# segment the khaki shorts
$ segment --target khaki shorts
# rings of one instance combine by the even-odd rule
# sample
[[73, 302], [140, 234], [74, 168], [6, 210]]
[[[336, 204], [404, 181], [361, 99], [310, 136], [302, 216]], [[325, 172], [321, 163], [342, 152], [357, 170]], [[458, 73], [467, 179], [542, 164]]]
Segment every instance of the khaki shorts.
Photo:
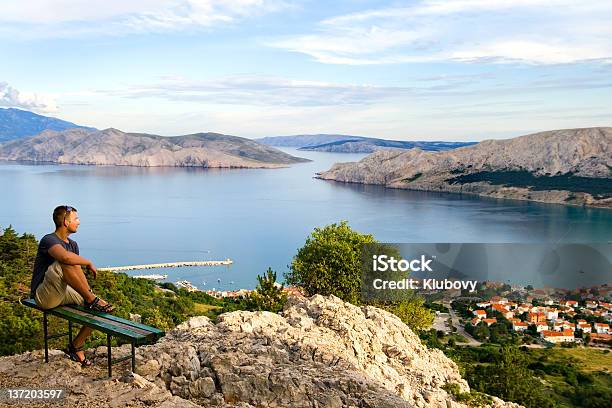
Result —
[[43, 280], [36, 290], [35, 296], [35, 300], [38, 305], [45, 309], [50, 309], [62, 305], [71, 304], [84, 305], [84, 299], [76, 290], [67, 284], [63, 278], [63, 271], [60, 264], [56, 261], [48, 267]]

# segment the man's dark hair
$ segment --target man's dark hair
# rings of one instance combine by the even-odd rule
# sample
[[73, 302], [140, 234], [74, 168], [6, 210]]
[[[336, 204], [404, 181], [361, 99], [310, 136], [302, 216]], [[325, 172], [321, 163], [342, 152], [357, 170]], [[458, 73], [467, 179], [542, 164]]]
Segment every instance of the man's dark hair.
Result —
[[53, 212], [53, 220], [55, 224], [56, 229], [57, 228], [61, 227], [64, 223], [65, 217], [71, 212], [77, 212], [77, 209], [73, 207], [65, 205], [63, 205], [55, 208]]

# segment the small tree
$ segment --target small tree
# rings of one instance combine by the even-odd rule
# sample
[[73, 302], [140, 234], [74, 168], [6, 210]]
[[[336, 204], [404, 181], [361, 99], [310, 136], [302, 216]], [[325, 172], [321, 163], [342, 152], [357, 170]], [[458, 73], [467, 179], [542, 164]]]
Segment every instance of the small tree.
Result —
[[[379, 293], [378, 298], [370, 300], [362, 300], [362, 281], [364, 273], [364, 262], [372, 259], [370, 253], [379, 254], [383, 253], [399, 259], [402, 255], [394, 247], [377, 242], [372, 235], [360, 233], [351, 229], [345, 220], [337, 224], [333, 224], [320, 228], [316, 228], [306, 240], [305, 244], [294, 257], [289, 272], [285, 275], [286, 283], [302, 287], [308, 296], [316, 294], [336, 296], [347, 302], [359, 305], [365, 302], [393, 313], [412, 329], [424, 330], [433, 324], [434, 314], [424, 306], [423, 300], [409, 291], [395, 295], [385, 296]], [[406, 276], [405, 272], [399, 272], [398, 276]], [[365, 298], [368, 299], [367, 292]]]
[[311, 236], [307, 238], [305, 244], [294, 257], [289, 271], [285, 276], [287, 284], [301, 286], [308, 295], [318, 294], [325, 295], [334, 295], [348, 302], [360, 305], [362, 269], [362, 249], [365, 244], [371, 244], [376, 243], [372, 235], [362, 234], [353, 230], [348, 225], [346, 220], [340, 223], [328, 225], [323, 228], [315, 228]]
[[276, 313], [280, 312], [283, 308], [287, 300], [287, 295], [283, 290], [283, 286], [276, 283], [277, 274], [270, 267], [266, 272], [263, 276], [257, 275], [258, 284], [256, 288], [246, 299], [247, 308], [250, 310], [269, 311]]
[[473, 336], [477, 339], [481, 341], [484, 341], [488, 339], [490, 335], [490, 331], [488, 326], [484, 323], [481, 322], [474, 330], [473, 332]]
[[386, 304], [374, 304], [375, 306], [383, 308], [399, 317], [404, 323], [414, 330], [425, 330], [432, 326], [435, 317], [433, 312], [424, 306], [424, 302], [422, 298], [413, 295], [411, 298], [401, 300], [397, 302]]

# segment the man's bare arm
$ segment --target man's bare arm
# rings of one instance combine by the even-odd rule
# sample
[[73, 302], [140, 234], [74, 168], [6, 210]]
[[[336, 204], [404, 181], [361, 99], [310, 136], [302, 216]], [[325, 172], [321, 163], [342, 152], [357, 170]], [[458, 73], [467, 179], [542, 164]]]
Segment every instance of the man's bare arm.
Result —
[[65, 248], [58, 244], [54, 244], [48, 251], [49, 255], [50, 255], [59, 262], [68, 265], [81, 265], [85, 266], [90, 270], [91, 270], [95, 278], [97, 271], [92, 262], [85, 258], [66, 250]]

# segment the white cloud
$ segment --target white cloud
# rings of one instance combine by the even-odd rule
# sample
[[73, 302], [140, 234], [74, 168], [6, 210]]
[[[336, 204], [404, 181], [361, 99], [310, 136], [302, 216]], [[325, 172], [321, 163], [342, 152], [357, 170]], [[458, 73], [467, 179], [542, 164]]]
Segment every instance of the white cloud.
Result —
[[363, 65], [384, 63], [407, 62], [426, 62], [436, 59], [431, 56], [412, 54], [401, 54], [393, 50], [397, 48], [407, 46], [418, 46], [423, 39], [433, 35], [432, 29], [425, 27], [420, 27], [419, 29], [407, 30], [397, 27], [385, 27], [377, 25], [370, 26], [341, 26], [326, 30], [327, 34], [311, 34], [279, 40], [271, 43], [274, 47], [283, 48], [293, 51], [311, 55], [320, 62], [334, 64]]
[[612, 59], [612, 26], [609, 22], [612, 17], [612, 2], [592, 0], [477, 0], [421, 0], [408, 7], [381, 8], [338, 16], [321, 21], [314, 32], [269, 41], [267, 45], [309, 55], [321, 63], [362, 65], [410, 62], [459, 61], [518, 62], [532, 64], [559, 64]]
[[51, 95], [22, 92], [12, 87], [7, 82], [0, 82], [0, 106], [18, 108], [45, 113], [57, 112], [58, 108], [55, 100]]
[[180, 77], [164, 77], [158, 83], [135, 85], [120, 89], [102, 90], [97, 92], [102, 95], [129, 98], [158, 98], [172, 101], [197, 102], [251, 106], [300, 106], [365, 105], [396, 97], [413, 95], [418, 89], [407, 87], [387, 87], [364, 84], [345, 84], [320, 81], [298, 80], [272, 76], [256, 75], [236, 75], [238, 76], [220, 77], [204, 81], [192, 80]]
[[184, 0], [174, 2], [173, 6], [151, 11], [141, 12], [129, 17], [125, 22], [126, 25], [138, 31], [147, 30], [155, 31], [160, 30], [180, 30], [196, 26], [210, 26], [217, 23], [227, 23], [255, 15], [259, 15], [280, 10], [287, 6], [279, 0]]
[[105, 89], [69, 94], [62, 94], [62, 97], [84, 97], [89, 98], [97, 96], [131, 99], [146, 99], [188, 103], [197, 105], [206, 104], [277, 108], [283, 106], [299, 107], [362, 106], [391, 106], [392, 104], [409, 105], [413, 102], [440, 98], [512, 95], [530, 95], [541, 92], [567, 91], [569, 89], [604, 89], [612, 87], [608, 72], [592, 73], [588, 78], [577, 76], [554, 77], [502, 83], [492, 71], [475, 74], [466, 74], [426, 76], [407, 81], [405, 85], [384, 86], [365, 83], [347, 83], [292, 79], [283, 77], [263, 75], [238, 75], [198, 80], [175, 76], [167, 76], [154, 83], [132, 84], [121, 88]]
[[[141, 32], [179, 31], [202, 27], [209, 27], [219, 23], [233, 22], [246, 18], [285, 9], [288, 5], [282, 0], [27, 0], [1, 0], [0, 5], [0, 22], [4, 23], [0, 33], [32, 37], [48, 36], [65, 37], [88, 34], [105, 35], [117, 35]], [[31, 27], [28, 31], [23, 31], [23, 26]]]
[[2, 0], [0, 4], [0, 21], [18, 23], [47, 24], [53, 24], [78, 21], [87, 22], [104, 20], [143, 12], [143, 10], [153, 10], [162, 8], [176, 2], [164, 0], [131, 0], [127, 1], [113, 0], [30, 0], [26, 1], [16, 0]]
[[462, 61], [479, 61], [490, 58], [511, 62], [520, 61], [538, 64], [561, 64], [600, 59], [612, 58], [612, 46], [603, 43], [593, 44], [570, 44], [557, 41], [548, 42], [500, 40], [499, 41], [455, 50], [449, 54], [451, 59]]
[[[594, 73], [585, 79], [578, 73], [573, 76], [543, 75], [534, 78], [522, 78], [503, 84], [503, 75], [491, 70], [480, 74], [463, 73], [452, 75], [424, 75], [411, 81], [405, 86], [378, 86], [366, 84], [318, 81], [258, 75], [244, 75], [197, 80], [176, 76], [168, 76], [152, 83], [135, 84], [108, 90], [71, 92], [58, 95], [66, 119], [100, 128], [113, 127], [128, 131], [173, 135], [205, 131], [212, 131], [243, 136], [257, 136], [305, 133], [346, 133], [404, 139], [432, 140], [446, 138], [461, 140], [525, 134], [533, 130], [609, 125], [609, 116], [605, 115], [606, 105], [591, 96], [594, 91], [604, 95], [612, 85], [608, 72]], [[568, 97], [568, 87], [580, 90]]]

